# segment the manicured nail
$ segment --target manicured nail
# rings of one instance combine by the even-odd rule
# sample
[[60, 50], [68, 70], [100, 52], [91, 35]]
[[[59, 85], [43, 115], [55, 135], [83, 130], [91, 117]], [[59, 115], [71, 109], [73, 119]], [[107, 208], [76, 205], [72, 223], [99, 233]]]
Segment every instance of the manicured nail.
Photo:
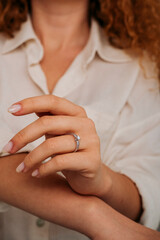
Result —
[[18, 173], [22, 172], [25, 168], [25, 165], [23, 161], [16, 169], [17, 174]]
[[39, 174], [39, 172], [37, 168], [32, 174], [32, 177], [37, 177]]
[[3, 147], [2, 152], [3, 153], [10, 153], [11, 149], [12, 151], [13, 146], [13, 142], [11, 141], [10, 141]]
[[11, 113], [15, 113], [21, 110], [22, 108], [20, 104], [16, 104], [14, 105], [13, 105], [8, 108], [8, 112]]

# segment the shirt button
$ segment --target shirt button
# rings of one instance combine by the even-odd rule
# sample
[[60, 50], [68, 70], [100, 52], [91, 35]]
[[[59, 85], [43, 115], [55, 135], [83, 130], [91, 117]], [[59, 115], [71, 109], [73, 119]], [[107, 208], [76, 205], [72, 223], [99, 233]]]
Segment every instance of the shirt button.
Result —
[[45, 221], [42, 219], [38, 218], [36, 222], [36, 225], [39, 227], [43, 227], [45, 225]]

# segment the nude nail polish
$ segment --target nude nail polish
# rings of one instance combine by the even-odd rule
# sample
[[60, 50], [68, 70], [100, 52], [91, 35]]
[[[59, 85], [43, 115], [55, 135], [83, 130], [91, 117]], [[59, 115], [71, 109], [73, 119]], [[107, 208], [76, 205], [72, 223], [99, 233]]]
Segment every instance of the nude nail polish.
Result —
[[32, 174], [32, 177], [37, 177], [39, 174], [39, 172], [37, 168]]
[[17, 174], [18, 173], [22, 172], [25, 168], [25, 165], [23, 161], [16, 169]]
[[8, 112], [11, 113], [15, 113], [21, 110], [21, 108], [22, 108], [20, 104], [14, 104], [16, 105], [12, 105], [12, 106], [8, 108]]
[[13, 142], [11, 141], [10, 141], [3, 147], [2, 152], [3, 153], [10, 153], [11, 149], [12, 151], [13, 146]]

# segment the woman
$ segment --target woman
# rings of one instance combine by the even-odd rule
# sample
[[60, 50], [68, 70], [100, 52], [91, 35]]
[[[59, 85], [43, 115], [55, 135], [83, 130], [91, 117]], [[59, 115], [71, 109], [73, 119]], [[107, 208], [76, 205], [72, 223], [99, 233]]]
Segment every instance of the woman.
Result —
[[[160, 239], [159, 233], [134, 222], [136, 221], [156, 230], [160, 219], [159, 166], [160, 151], [158, 146], [160, 133], [160, 104], [158, 75], [160, 66], [159, 59], [159, 15], [160, 5], [159, 1], [146, 1], [142, 3], [131, 1], [118, 1], [54, 0], [50, 1], [38, 0], [24, 1], [1, 1], [1, 17], [0, 21], [1, 37], [0, 41], [1, 57], [0, 94], [1, 110], [1, 148], [3, 147], [0, 164], [0, 174], [0, 200], [47, 220], [52, 221], [52, 225], [24, 212], [1, 203], [1, 211], [7, 211], [3, 214], [2, 239], [85, 239], [89, 237], [93, 239], [124, 239], [124, 233], [127, 239]], [[56, 175], [60, 170], [64, 174], [61, 176]], [[149, 59], [154, 59], [154, 65]]]

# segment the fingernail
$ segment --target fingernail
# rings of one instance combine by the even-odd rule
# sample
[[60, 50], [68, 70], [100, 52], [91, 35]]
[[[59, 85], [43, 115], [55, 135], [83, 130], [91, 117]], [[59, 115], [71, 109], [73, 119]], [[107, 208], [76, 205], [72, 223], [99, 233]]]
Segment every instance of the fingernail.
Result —
[[11, 113], [15, 113], [21, 110], [22, 108], [20, 104], [14, 104], [16, 105], [12, 105], [12, 106], [8, 108], [8, 112]]
[[32, 177], [37, 177], [39, 174], [39, 172], [37, 168], [32, 174]]
[[16, 169], [17, 174], [18, 173], [22, 172], [25, 168], [25, 165], [23, 161]]
[[11, 149], [12, 151], [13, 146], [13, 142], [11, 141], [10, 141], [3, 147], [2, 152], [3, 153], [10, 153]]

